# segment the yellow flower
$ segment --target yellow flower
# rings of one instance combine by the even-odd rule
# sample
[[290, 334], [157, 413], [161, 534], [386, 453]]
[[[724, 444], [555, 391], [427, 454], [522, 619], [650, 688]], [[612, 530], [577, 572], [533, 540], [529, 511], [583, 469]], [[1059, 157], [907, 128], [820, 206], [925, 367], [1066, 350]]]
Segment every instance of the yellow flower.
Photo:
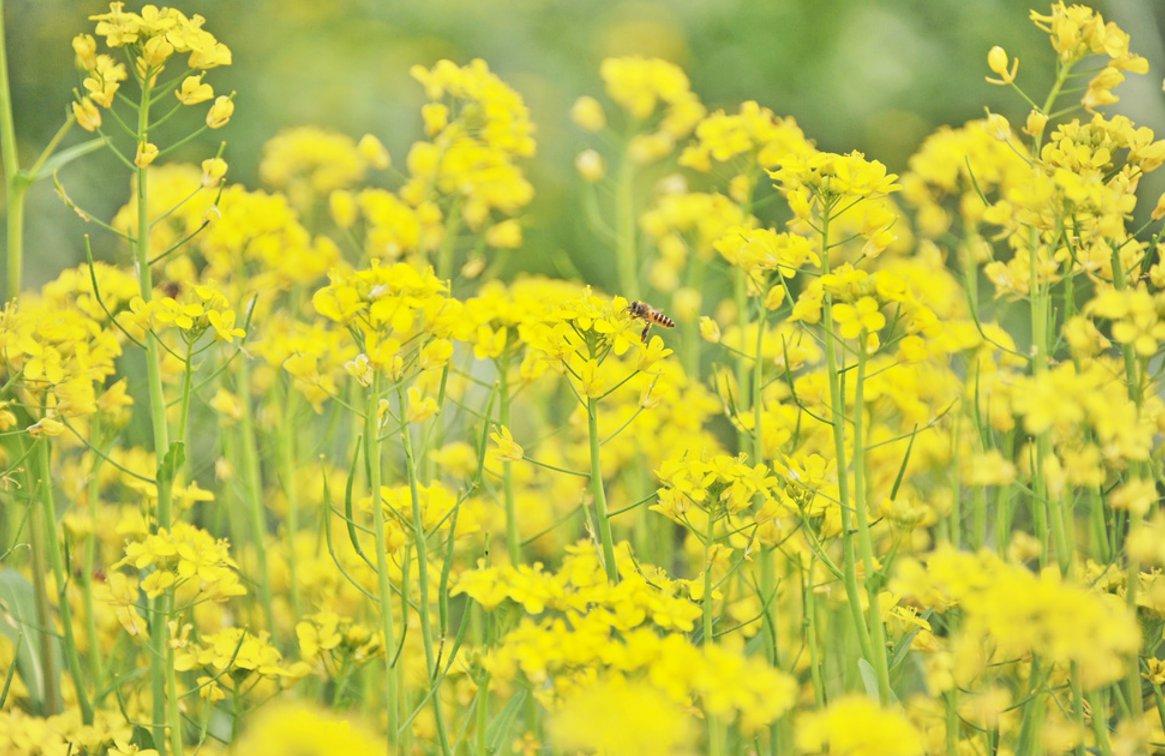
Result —
[[175, 91], [176, 98], [184, 105], [192, 106], [209, 100], [214, 97], [214, 91], [211, 85], [203, 82], [203, 74], [190, 75], [184, 78], [180, 85]]
[[209, 188], [219, 186], [222, 182], [228, 170], [228, 165], [226, 161], [221, 158], [216, 157], [203, 160], [201, 164], [202, 172], [202, 186]]
[[[644, 754], [670, 754], [680, 752], [690, 745], [695, 734], [692, 720], [685, 711], [656, 687], [646, 682], [630, 682], [618, 676], [583, 687], [567, 697], [549, 721], [548, 728], [551, 742], [559, 750], [603, 753], [612, 756], [640, 756]], [[602, 726], [595, 725], [602, 720]]]
[[1019, 64], [1019, 58], [1014, 59], [1010, 66], [1008, 56], [1004, 49], [999, 46], [993, 46], [988, 53], [987, 60], [989, 68], [998, 75], [998, 79], [987, 77], [986, 82], [999, 85], [1008, 85], [1013, 83], [1017, 76]]
[[66, 429], [63, 423], [56, 419], [51, 417], [44, 417], [28, 427], [27, 431], [32, 438], [41, 438], [46, 437], [50, 438], [60, 436]]
[[585, 131], [594, 132], [600, 131], [606, 127], [606, 117], [601, 104], [594, 97], [584, 96], [577, 99], [571, 108], [570, 115], [573, 122]]
[[854, 304], [840, 303], [833, 305], [831, 312], [840, 337], [847, 339], [855, 339], [864, 332], [869, 333], [875, 333], [885, 326], [886, 321], [880, 310], [877, 300], [868, 295], [857, 300]]
[[702, 316], [699, 321], [699, 330], [702, 338], [710, 343], [719, 343], [722, 337], [719, 324], [712, 318], [707, 316]]
[[371, 134], [364, 134], [357, 143], [357, 150], [364, 161], [374, 168], [381, 170], [387, 169], [391, 164], [390, 154], [378, 138]]
[[518, 221], [513, 219], [507, 219], [489, 228], [485, 235], [486, 243], [492, 247], [502, 249], [514, 249], [520, 247], [522, 243], [522, 228]]
[[101, 113], [91, 99], [87, 97], [72, 104], [72, 108], [73, 114], [79, 126], [85, 130], [92, 132], [101, 127], [102, 121]]
[[221, 340], [231, 344], [236, 338], [243, 338], [246, 334], [242, 328], [235, 326], [236, 313], [232, 310], [209, 310], [207, 314], [207, 319], [210, 325]]
[[920, 734], [900, 711], [880, 708], [876, 702], [864, 696], [850, 695], [835, 699], [826, 709], [807, 713], [799, 718], [796, 733], [797, 746], [801, 751], [816, 753], [825, 752], [839, 754], [893, 756], [921, 756], [925, 751], [924, 742]]
[[152, 164], [158, 155], [159, 151], [157, 146], [148, 142], [142, 142], [138, 144], [134, 162], [139, 168], [144, 168]]
[[439, 408], [435, 399], [429, 396], [424, 395], [423, 391], [417, 386], [413, 386], [408, 389], [408, 401], [405, 416], [408, 423], [420, 423], [434, 416]]
[[575, 168], [583, 179], [588, 182], [593, 183], [601, 180], [605, 175], [606, 170], [604, 161], [601, 155], [596, 151], [592, 149], [588, 149], [581, 152], [576, 156], [575, 163]]
[[491, 432], [490, 437], [497, 448], [496, 451], [500, 459], [504, 461], [514, 462], [521, 461], [525, 455], [523, 448], [515, 442], [508, 427], [504, 426], [498, 426], [496, 431]]
[[208, 111], [206, 118], [206, 125], [212, 129], [217, 129], [226, 125], [229, 121], [234, 112], [235, 107], [232, 98], [228, 96], [218, 96]]
[[1155, 482], [1151, 480], [1138, 478], [1130, 481], [1117, 488], [1109, 495], [1108, 502], [1113, 509], [1130, 511], [1134, 516], [1141, 517], [1147, 514], [1150, 508], [1159, 501]]

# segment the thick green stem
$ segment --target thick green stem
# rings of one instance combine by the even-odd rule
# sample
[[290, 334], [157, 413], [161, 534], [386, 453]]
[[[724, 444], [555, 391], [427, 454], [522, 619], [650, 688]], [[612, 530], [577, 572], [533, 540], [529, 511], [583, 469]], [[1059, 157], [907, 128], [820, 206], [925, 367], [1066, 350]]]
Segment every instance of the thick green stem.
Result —
[[259, 591], [266, 627], [274, 633], [274, 620], [266, 544], [267, 523], [263, 502], [263, 487], [256, 430], [254, 424], [251, 395], [250, 365], [245, 355], [238, 358], [237, 387], [241, 410], [239, 425], [241, 440], [240, 448], [247, 495], [247, 508], [257, 563]]
[[[748, 302], [746, 281], [744, 271], [739, 269], [733, 269], [733, 299], [737, 313], [737, 322], [740, 327], [741, 339], [740, 348], [735, 361], [736, 395], [734, 399], [737, 412], [737, 420], [744, 409], [749, 382], [749, 369], [744, 344], [744, 327], [747, 322]], [[738, 423], [738, 448], [741, 453], [749, 450], [753, 440], [743, 424]]]
[[[517, 565], [522, 563], [521, 541], [518, 526], [512, 474], [512, 464], [508, 459], [502, 462], [502, 483], [505, 518], [507, 551], [512, 565]], [[498, 361], [499, 421], [504, 427], [509, 428], [511, 403], [509, 382], [510, 364], [510, 352], [508, 346]]]
[[[486, 737], [489, 719], [489, 672], [483, 668], [477, 673], [481, 676], [477, 679], [478, 688], [475, 700], [475, 742], [474, 753], [478, 756], [487, 756], [488, 750]], [[493, 619], [491, 614], [482, 607], [478, 606], [479, 617], [481, 629], [481, 648], [486, 649], [491, 648], [493, 641]]]
[[41, 713], [48, 716], [60, 713], [62, 704], [56, 657], [56, 639], [51, 630], [53, 623], [47, 580], [49, 569], [46, 559], [47, 545], [45, 541], [48, 530], [44, 521], [44, 512], [35, 496], [38, 486], [32, 466], [28, 465], [25, 470], [26, 489], [29, 493], [28, 505], [30, 509], [28, 517], [30, 537], [30, 565], [34, 595], [34, 603], [38, 633], [38, 648], [43, 696]]
[[36, 467], [38, 496], [43, 509], [41, 521], [44, 542], [58, 592], [58, 611], [62, 632], [62, 649], [66, 664], [73, 679], [77, 704], [80, 710], [83, 723], [87, 725], [93, 723], [93, 712], [88, 696], [77, 649], [71, 610], [66, 593], [69, 576], [64, 560], [58, 528], [52, 484], [49, 442], [41, 439], [37, 444], [34, 463]]
[[760, 310], [757, 322], [757, 332], [753, 365], [752, 378], [753, 441], [754, 464], [763, 463], [763, 402], [762, 398], [764, 361], [763, 348], [767, 318], [763, 303], [759, 303]]
[[0, 0], [0, 164], [3, 168], [6, 187], [6, 300], [15, 297], [22, 288], [24, 202], [27, 186], [19, 168], [6, 49], [6, 36], [4, 22], [4, 1]]
[[460, 230], [461, 224], [460, 206], [455, 202], [450, 209], [445, 224], [445, 234], [439, 249], [437, 259], [437, 276], [443, 280], [449, 280], [452, 276], [455, 260], [457, 236]]
[[[1036, 468], [1033, 472], [1035, 496], [1034, 507], [1038, 515], [1045, 511], [1058, 564], [1063, 575], [1069, 574], [1073, 561], [1073, 549], [1068, 539], [1066, 518], [1070, 516], [1061, 497], [1051, 497], [1044, 470], [1045, 464], [1052, 454], [1050, 434], [1045, 431], [1036, 437]], [[1031, 300], [1031, 311], [1033, 342], [1033, 375], [1040, 376], [1047, 372], [1050, 361], [1050, 294], [1036, 278], [1033, 261]]]
[[[97, 508], [100, 484], [98, 473], [104, 460], [97, 454], [93, 454], [93, 463], [86, 485], [86, 504], [92, 524], [85, 540], [84, 561], [81, 577], [85, 615], [85, 626], [89, 658], [89, 671], [95, 691], [103, 687], [104, 674], [102, 658], [103, 651], [99, 645], [96, 606], [93, 591], [93, 577], [97, 564], [98, 541], [97, 530]], [[100, 415], [96, 415], [91, 421], [91, 442], [96, 449], [102, 442]]]
[[384, 511], [381, 494], [381, 478], [380, 425], [378, 416], [380, 396], [380, 377], [378, 373], [374, 379], [367, 403], [363, 435], [370, 493], [370, 505], [373, 516], [374, 535], [376, 546], [376, 568], [385, 660], [385, 692], [388, 717], [388, 737], [390, 746], [396, 740], [400, 719], [398, 682], [394, 654], [396, 643], [392, 610], [392, 589], [390, 581]]
[[286, 532], [292, 616], [298, 618], [300, 614], [300, 595], [297, 571], [296, 540], [299, 530], [299, 504], [298, 489], [295, 478], [296, 464], [296, 434], [295, 413], [297, 406], [295, 389], [288, 382], [284, 398], [284, 415], [282, 426], [279, 430], [279, 447], [280, 467], [287, 507]]
[[870, 661], [876, 673], [880, 698], [883, 705], [889, 704], [893, 696], [890, 685], [885, 633], [880, 611], [879, 583], [875, 578], [875, 571], [877, 567], [867, 508], [864, 421], [864, 389], [868, 359], [865, 340], [867, 335], [863, 329], [860, 337], [853, 419], [854, 432], [853, 455], [854, 481], [854, 505], [858, 527], [859, 545], [864, 568], [868, 603], [868, 621], [873, 657]]
[[[167, 698], [177, 699], [177, 690], [171, 686], [168, 671], [168, 625], [169, 595], [151, 601], [151, 669], [153, 728], [154, 746], [164, 752], [169, 741], [172, 754], [182, 753], [180, 721], [171, 721]], [[152, 331], [145, 334], [147, 379], [153, 446], [158, 466], [156, 476], [157, 498], [156, 529], [169, 530], [172, 525], [172, 466], [163, 462], [170, 449], [169, 432], [166, 416], [166, 403], [161, 373], [161, 358], [157, 336]], [[135, 172], [137, 215], [137, 224], [134, 249], [140, 296], [145, 301], [151, 301], [153, 288], [150, 262], [150, 223], [148, 201], [148, 171], [139, 166]], [[147, 78], [142, 87], [141, 103], [138, 109], [137, 138], [139, 142], [147, 142], [151, 88]]]
[[[402, 427], [400, 435], [405, 457], [406, 472], [410, 491], [414, 546], [418, 565], [418, 611], [420, 615], [422, 637], [426, 663], [426, 674], [429, 686], [438, 685], [432, 625], [428, 570], [427, 539], [424, 524], [410, 427], [406, 423]], [[433, 708], [436, 730], [442, 753], [449, 754], [450, 750], [444, 725], [439, 691], [431, 691], [430, 700]], [[398, 399], [403, 410], [406, 405], [403, 389], [398, 388]]]
[[634, 188], [635, 182], [635, 165], [628, 154], [623, 154], [616, 181], [615, 207], [616, 223], [616, 259], [619, 276], [619, 285], [625, 297], [632, 300], [640, 298], [638, 268]]
[[[1138, 370], [1139, 363], [1131, 344], [1121, 346], [1125, 372], [1127, 395], [1140, 411], [1143, 401], [1143, 390]], [[1134, 715], [1140, 714], [1144, 708], [1140, 674], [1139, 653], [1135, 653], [1131, 661], [1125, 683], [1129, 705]], [[1135, 614], [1137, 610], [1137, 590], [1141, 571], [1140, 562], [1135, 553], [1126, 549], [1126, 599], [1129, 609]], [[1111, 259], [1114, 288], [1120, 291], [1127, 289], [1127, 281], [1118, 248], [1113, 248]], [[1141, 523], [1141, 515], [1130, 511], [1127, 538], [1133, 538]], [[1152, 477], [1148, 463], [1139, 462], [1133, 465], [1135, 474], [1142, 478]]]
[[588, 398], [587, 405], [591, 470], [590, 478], [595, 512], [596, 525], [602, 548], [604, 564], [608, 579], [613, 583], [619, 580], [615, 556], [613, 539], [609, 517], [601, 467], [600, 452], [601, 441], [598, 430], [598, 414], [597, 399]]
[[[707, 514], [708, 522], [704, 537], [704, 570], [702, 611], [703, 648], [708, 649], [714, 645], [714, 586], [712, 564], [712, 548], [715, 541], [715, 517], [710, 509]], [[708, 738], [708, 752], [716, 756], [724, 752], [725, 731], [723, 724], [709, 711], [706, 715]]]
[[[824, 338], [831, 407], [831, 423], [835, 449], [837, 478], [842, 526], [843, 564], [843, 579], [850, 613], [859, 642], [862, 654], [867, 659], [872, 658], [871, 638], [863, 615], [856, 571], [856, 554], [853, 540], [854, 528], [849, 491], [848, 468], [845, 449], [845, 401], [837, 362], [835, 335], [832, 316], [832, 295], [827, 293], [823, 307]], [[823, 212], [822, 223], [822, 256], [824, 273], [829, 273], [829, 252], [830, 207]]]
[[6, 201], [7, 207], [6, 212], [7, 290], [9, 300], [18, 295], [22, 286], [23, 260], [23, 233], [27, 187], [20, 176], [15, 176], [8, 183]]

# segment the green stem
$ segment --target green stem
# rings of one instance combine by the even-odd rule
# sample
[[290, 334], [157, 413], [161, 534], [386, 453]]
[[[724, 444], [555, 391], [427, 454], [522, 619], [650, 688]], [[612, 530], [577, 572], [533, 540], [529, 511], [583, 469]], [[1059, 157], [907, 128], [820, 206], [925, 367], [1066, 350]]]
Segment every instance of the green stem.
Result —
[[[177, 699], [177, 691], [170, 687], [167, 666], [169, 640], [167, 614], [169, 605], [168, 594], [152, 601], [150, 626], [152, 650], [150, 662], [153, 699], [152, 703], [154, 746], [165, 752], [167, 741], [171, 742], [171, 751], [175, 756], [182, 753], [180, 721], [171, 721], [167, 698]], [[157, 508], [156, 529], [169, 530], [172, 525], [172, 470], [163, 461], [170, 448], [158, 337], [151, 331], [145, 335], [148, 390], [153, 446], [157, 463]], [[144, 301], [151, 301], [153, 288], [150, 264], [150, 224], [148, 202], [148, 171], [138, 166], [135, 171], [137, 214], [137, 231], [134, 244], [135, 264], [138, 276], [139, 294]], [[148, 140], [149, 106], [150, 87], [147, 81], [142, 87], [142, 101], [138, 110], [137, 139], [140, 143]]]
[[635, 166], [629, 155], [625, 153], [621, 160], [617, 178], [615, 201], [616, 227], [616, 254], [619, 277], [619, 285], [626, 297], [633, 300], [640, 297], [638, 269], [634, 191], [635, 177]]
[[[102, 659], [103, 649], [100, 648], [97, 624], [96, 604], [93, 593], [93, 577], [97, 564], [98, 541], [97, 532], [97, 509], [100, 485], [98, 474], [104, 460], [101, 455], [94, 453], [93, 462], [86, 485], [86, 503], [92, 525], [85, 541], [84, 562], [81, 580], [85, 613], [85, 626], [89, 655], [89, 671], [95, 691], [103, 687], [104, 675]], [[102, 443], [100, 414], [92, 418], [90, 431], [93, 447], [97, 448]]]
[[593, 398], [588, 398], [587, 407], [591, 467], [591, 485], [594, 502], [596, 525], [601, 543], [605, 568], [608, 579], [613, 583], [618, 582], [619, 578], [615, 557], [613, 540], [608, 512], [600, 459], [600, 440], [597, 421], [598, 415], [597, 401]]
[[[854, 532], [853, 513], [850, 506], [849, 484], [845, 448], [845, 403], [837, 361], [835, 337], [832, 314], [832, 295], [827, 292], [823, 308], [824, 337], [831, 407], [831, 423], [835, 449], [837, 478], [842, 526], [843, 560], [843, 580], [850, 612], [862, 655], [869, 660], [873, 655], [868, 627], [863, 616], [856, 571], [856, 555], [853, 539]], [[830, 270], [829, 255], [830, 206], [823, 210], [821, 231], [823, 271], [827, 274]]]
[[806, 641], [809, 651], [811, 676], [814, 692], [814, 700], [818, 709], [825, 708], [827, 701], [825, 686], [824, 655], [819, 645], [817, 626], [817, 617], [816, 598], [813, 585], [813, 577], [816, 560], [811, 556], [808, 568], [803, 570], [803, 624]]
[[[522, 545], [518, 526], [512, 474], [512, 463], [507, 460], [502, 463], [502, 483], [506, 530], [507, 551], [512, 565], [522, 564]], [[510, 353], [508, 345], [498, 360], [499, 422], [509, 429], [511, 402], [509, 382], [510, 364]]]
[[[1102, 699], [1101, 691], [1092, 691], [1085, 695], [1091, 709], [1091, 721], [1097, 748], [1103, 756], [1110, 756], [1112, 752], [1108, 736], [1107, 717], [1108, 708]], [[1165, 723], [1165, 716], [1161, 719]]]
[[4, 1], [0, 0], [0, 163], [3, 169], [6, 185], [6, 266], [7, 272], [5, 300], [13, 298], [20, 292], [22, 285], [24, 203], [27, 184], [20, 172], [18, 158], [6, 48], [6, 35], [4, 21]]
[[[748, 385], [749, 374], [744, 343], [744, 326], [747, 321], [748, 302], [747, 295], [747, 284], [743, 269], [733, 269], [733, 298], [737, 313], [737, 322], [740, 327], [741, 341], [735, 362], [736, 393], [735, 401], [738, 414], [743, 409]], [[738, 447], [741, 452], [747, 451], [752, 440], [741, 423], [738, 435]]]
[[[486, 735], [489, 719], [489, 672], [483, 668], [479, 670], [478, 688], [475, 700], [475, 746], [474, 753], [478, 756], [487, 756], [488, 752]], [[482, 637], [481, 642], [481, 648], [488, 649], [492, 646], [493, 619], [491, 613], [482, 607], [478, 606]]]
[[[422, 637], [426, 663], [426, 676], [430, 687], [438, 685], [432, 626], [428, 571], [427, 542], [422, 512], [416, 468], [416, 463], [409, 424], [404, 424], [401, 429], [400, 435], [403, 448], [411, 502], [414, 546], [418, 564], [418, 611], [420, 615]], [[439, 691], [432, 691], [431, 699], [438, 739], [442, 753], [448, 755], [450, 751], [442, 715]], [[398, 386], [398, 397], [403, 413], [406, 402], [403, 389]]]
[[381, 492], [381, 460], [378, 413], [381, 379], [378, 373], [374, 378], [366, 410], [363, 434], [376, 548], [376, 566], [381, 619], [385, 653], [385, 691], [388, 716], [388, 737], [390, 747], [397, 735], [400, 720], [398, 682], [395, 665], [394, 654], [396, 643], [392, 610], [392, 589], [390, 581], [385, 523]]
[[259, 457], [257, 436], [253, 416], [250, 371], [250, 363], [245, 355], [239, 355], [237, 372], [237, 388], [241, 410], [239, 425], [241, 438], [240, 451], [247, 498], [247, 509], [256, 557], [258, 573], [258, 584], [265, 625], [271, 632], [275, 632], [272, 596], [265, 539], [267, 528], [263, 499], [262, 472]]
[[864, 566], [868, 605], [868, 621], [873, 657], [870, 661], [876, 672], [880, 699], [883, 705], [890, 704], [893, 694], [890, 685], [884, 626], [881, 618], [879, 589], [875, 574], [877, 567], [867, 508], [864, 421], [864, 388], [868, 358], [866, 347], [866, 331], [860, 333], [853, 419], [854, 432], [853, 455], [854, 481], [854, 505], [858, 527], [859, 545]]
[[753, 365], [752, 381], [753, 437], [754, 444], [753, 448], [754, 464], [759, 464], [763, 462], [763, 436], [762, 432], [763, 418], [763, 403], [762, 399], [764, 359], [763, 354], [763, 344], [765, 333], [767, 317], [763, 303], [757, 303], [761, 306], [757, 324], [757, 333], [755, 345], [755, 353]]
[[[1139, 364], [1131, 344], [1121, 346], [1128, 396], [1140, 411], [1143, 402], [1143, 393], [1138, 370]], [[1133, 656], [1125, 683], [1129, 706], [1135, 716], [1143, 711], [1143, 699], [1140, 675], [1139, 652]], [[1126, 599], [1128, 607], [1135, 615], [1137, 611], [1137, 590], [1141, 568], [1136, 554], [1126, 549]], [[1112, 250], [1111, 260], [1114, 288], [1124, 292], [1128, 284], [1117, 247]], [[1127, 540], [1134, 538], [1142, 519], [1137, 513], [1129, 511]], [[1139, 462], [1134, 465], [1134, 470], [1138, 477], [1147, 478], [1152, 476], [1147, 463]]]
[[[712, 547], [715, 540], [715, 520], [712, 510], [707, 511], [708, 522], [704, 538], [704, 577], [702, 611], [703, 648], [708, 649], [714, 645], [714, 607], [713, 594], [715, 589], [712, 577]], [[709, 753], [716, 756], [723, 753], [725, 733], [722, 723], [710, 712], [705, 712], [707, 724]]]
[[299, 504], [298, 489], [295, 477], [296, 468], [295, 413], [297, 407], [295, 391], [288, 380], [284, 400], [284, 416], [282, 426], [279, 430], [279, 443], [280, 465], [287, 508], [286, 531], [290, 587], [290, 599], [293, 617], [300, 617], [300, 590], [297, 572], [296, 540], [299, 530]]
[[41, 524], [44, 529], [43, 539], [59, 595], [57, 604], [62, 634], [62, 648], [67, 666], [74, 683], [75, 694], [83, 724], [90, 725], [93, 721], [93, 711], [86, 692], [86, 687], [77, 650], [71, 609], [66, 592], [69, 579], [61, 547], [62, 540], [57, 527], [57, 519], [53, 491], [49, 443], [47, 439], [38, 440], [34, 463], [38, 476], [37, 489], [42, 510]]
[[445, 234], [438, 252], [437, 267], [437, 276], [443, 280], [449, 280], [452, 276], [455, 259], [457, 236], [460, 230], [461, 218], [459, 204], [455, 203], [450, 208], [445, 224]]
[[[40, 665], [43, 692], [42, 715], [50, 716], [61, 712], [62, 703], [56, 659], [56, 639], [52, 632], [51, 603], [46, 582], [49, 569], [46, 560], [46, 542], [47, 526], [43, 521], [44, 511], [32, 494], [38, 490], [38, 484], [31, 465], [25, 465], [25, 477], [29, 496], [28, 505], [30, 509], [28, 520], [30, 536], [30, 563], [35, 603], [36, 623], [38, 628]], [[22, 457], [24, 451], [22, 443]]]

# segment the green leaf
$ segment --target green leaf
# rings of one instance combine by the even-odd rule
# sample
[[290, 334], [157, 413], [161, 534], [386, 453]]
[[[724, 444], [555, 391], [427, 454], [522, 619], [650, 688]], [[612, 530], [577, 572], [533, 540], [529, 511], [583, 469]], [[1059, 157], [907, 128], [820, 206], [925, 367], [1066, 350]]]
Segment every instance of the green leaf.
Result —
[[878, 702], [880, 699], [876, 673], [871, 664], [864, 658], [858, 658], [858, 665], [859, 671], [867, 696]]
[[39, 636], [33, 587], [25, 577], [12, 568], [0, 569], [0, 633], [9, 638], [16, 646], [16, 666], [34, 704], [38, 706], [44, 701], [45, 689], [43, 661], [40, 655], [38, 640]]
[[[869, 697], [875, 701], [880, 701], [879, 689], [877, 679], [877, 674], [872, 665], [864, 658], [858, 658], [858, 664], [859, 670], [866, 693]], [[897, 703], [897, 699], [892, 690], [889, 693], [891, 702]]]
[[184, 444], [181, 442], [172, 442], [159, 468], [159, 480], [163, 479], [172, 481], [184, 463]]
[[105, 146], [107, 142], [103, 136], [98, 138], [76, 145], [55, 154], [48, 159], [35, 173], [28, 176], [27, 180], [31, 183], [52, 175], [70, 162], [93, 152]]
[[527, 693], [526, 689], [521, 689], [510, 699], [502, 710], [492, 721], [486, 731], [487, 745], [488, 752], [495, 753], [500, 749], [501, 745], [510, 734], [514, 721], [526, 699]]

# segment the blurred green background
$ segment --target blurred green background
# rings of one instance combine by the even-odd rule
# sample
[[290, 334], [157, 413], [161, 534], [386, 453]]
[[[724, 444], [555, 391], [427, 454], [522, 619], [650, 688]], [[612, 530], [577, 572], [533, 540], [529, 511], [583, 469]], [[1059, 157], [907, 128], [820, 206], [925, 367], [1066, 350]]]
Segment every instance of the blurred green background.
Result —
[[[539, 196], [525, 215], [527, 248], [511, 267], [539, 267], [549, 252], [565, 250], [582, 270], [602, 282], [603, 252], [580, 218], [572, 156], [589, 143], [567, 118], [570, 105], [578, 95], [599, 92], [598, 64], [605, 56], [636, 53], [663, 57], [683, 65], [706, 105], [734, 109], [741, 100], [754, 99], [782, 114], [793, 115], [823, 149], [860, 149], [900, 171], [929, 130], [980, 116], [985, 105], [1021, 121], [1026, 112], [1014, 94], [985, 84], [985, 52], [996, 43], [1022, 58], [1021, 83], [1032, 93], [1046, 92], [1052, 63], [1048, 40], [1027, 21], [1028, 9], [1048, 6], [1015, 0], [560, 0], [432, 0], [423, 3], [356, 0], [191, 0], [177, 4], [183, 11], [207, 16], [207, 28], [234, 50], [234, 66], [211, 73], [217, 91], [238, 90], [236, 115], [229, 126], [185, 147], [177, 157], [200, 161], [226, 139], [232, 179], [255, 186], [261, 144], [282, 127], [311, 123], [358, 135], [372, 131], [388, 145], [399, 165], [420, 131], [421, 88], [408, 76], [409, 66], [448, 57], [462, 63], [479, 56], [524, 95], [538, 126], [539, 155], [528, 168]], [[57, 0], [6, 0], [7, 43], [22, 162], [27, 165], [60, 124], [77, 82], [69, 41], [75, 33], [92, 30], [86, 16], [105, 10], [107, 3]], [[1132, 48], [1150, 59], [1151, 73], [1125, 82], [1116, 111], [1165, 134], [1162, 76], [1165, 69], [1165, 1], [1112, 0], [1094, 5], [1132, 34]], [[86, 227], [60, 201], [47, 181], [30, 193], [27, 228], [27, 286], [36, 286], [83, 258], [79, 240]], [[129, 188], [124, 169], [109, 156], [100, 154], [68, 167], [63, 180], [81, 205], [107, 219], [123, 201]], [[117, 256], [116, 243], [98, 233], [99, 255]], [[1165, 187], [1159, 183], [1144, 186], [1144, 195], [1156, 197]]]

